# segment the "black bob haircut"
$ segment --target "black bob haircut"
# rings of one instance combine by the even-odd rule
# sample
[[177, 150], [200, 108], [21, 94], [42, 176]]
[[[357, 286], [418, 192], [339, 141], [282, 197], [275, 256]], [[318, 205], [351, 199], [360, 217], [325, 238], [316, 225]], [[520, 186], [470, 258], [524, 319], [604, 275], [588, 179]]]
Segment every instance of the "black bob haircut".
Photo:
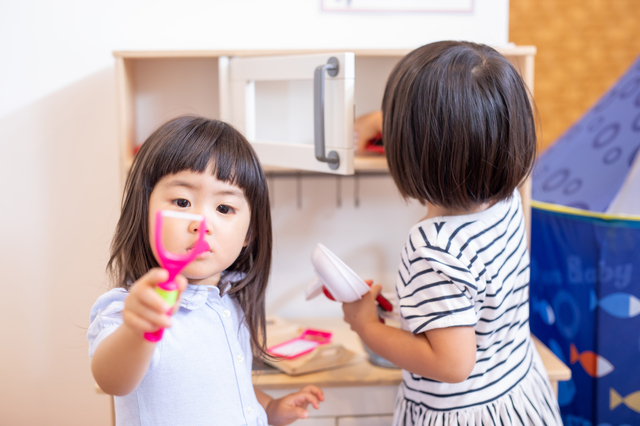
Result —
[[383, 138], [390, 172], [402, 196], [450, 209], [468, 209], [478, 204], [508, 199], [519, 184], [530, 174], [536, 154], [536, 131], [533, 110], [525, 84], [514, 66], [502, 55], [488, 46], [469, 42], [443, 41], [423, 46], [409, 53], [394, 68], [387, 83], [383, 100]]

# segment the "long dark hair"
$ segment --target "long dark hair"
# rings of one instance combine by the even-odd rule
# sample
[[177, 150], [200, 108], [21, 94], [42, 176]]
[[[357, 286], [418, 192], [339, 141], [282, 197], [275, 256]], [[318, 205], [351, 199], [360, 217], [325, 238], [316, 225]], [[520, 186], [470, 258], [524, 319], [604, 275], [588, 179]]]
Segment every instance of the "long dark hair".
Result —
[[120, 217], [111, 246], [111, 255], [107, 268], [113, 279], [114, 286], [127, 289], [151, 268], [159, 266], [152, 253], [148, 230], [149, 198], [157, 182], [165, 176], [187, 170], [197, 173], [204, 173], [209, 165], [213, 164], [213, 175], [219, 180], [237, 186], [243, 190], [251, 212], [247, 246], [243, 248], [236, 260], [227, 270], [241, 273], [243, 277], [230, 285], [222, 280], [219, 285], [222, 295], [226, 291], [237, 299], [244, 312], [246, 324], [250, 332], [252, 349], [256, 355], [266, 355], [265, 294], [270, 271], [272, 251], [272, 232], [268, 189], [262, 168], [252, 147], [242, 135], [230, 125], [220, 121], [193, 116], [182, 116], [167, 122], [155, 131], [142, 145], [134, 160], [126, 181]]
[[406, 198], [411, 198], [448, 208], [468, 208], [475, 204], [508, 199], [515, 189], [530, 173], [536, 153], [536, 132], [532, 106], [524, 82], [512, 64], [497, 51], [487, 46], [468, 42], [442, 41], [423, 46], [409, 53], [394, 68], [387, 83], [383, 100], [383, 138], [390, 172], [401, 194]]

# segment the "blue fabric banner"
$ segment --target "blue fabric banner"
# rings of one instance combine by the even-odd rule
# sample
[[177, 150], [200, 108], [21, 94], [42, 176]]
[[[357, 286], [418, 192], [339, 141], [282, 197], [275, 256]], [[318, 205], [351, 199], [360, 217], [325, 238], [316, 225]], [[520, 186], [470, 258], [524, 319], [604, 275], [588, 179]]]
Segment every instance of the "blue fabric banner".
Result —
[[532, 211], [530, 320], [532, 332], [572, 369], [571, 381], [559, 383], [559, 401], [565, 425], [602, 426], [640, 425], [640, 220], [627, 220], [588, 214], [575, 214], [559, 211], [556, 207], [534, 202]]

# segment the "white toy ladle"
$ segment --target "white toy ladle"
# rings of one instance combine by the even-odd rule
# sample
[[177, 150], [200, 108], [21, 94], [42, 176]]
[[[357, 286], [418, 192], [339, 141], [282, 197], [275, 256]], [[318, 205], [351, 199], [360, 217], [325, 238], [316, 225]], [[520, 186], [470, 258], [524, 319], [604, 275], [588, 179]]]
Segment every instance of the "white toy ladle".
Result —
[[369, 286], [350, 268], [340, 259], [323, 245], [319, 243], [312, 253], [311, 258], [315, 271], [318, 276], [318, 280], [309, 285], [306, 290], [306, 299], [309, 300], [319, 295], [323, 292], [323, 286], [329, 292], [333, 299], [339, 302], [348, 303], [361, 299], [362, 295], [370, 291]]

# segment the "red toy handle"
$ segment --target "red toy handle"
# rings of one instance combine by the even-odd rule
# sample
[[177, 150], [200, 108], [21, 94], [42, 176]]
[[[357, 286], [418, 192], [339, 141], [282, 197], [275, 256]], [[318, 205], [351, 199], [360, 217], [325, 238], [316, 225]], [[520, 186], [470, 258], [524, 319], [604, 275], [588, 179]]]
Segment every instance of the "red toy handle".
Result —
[[[377, 301], [380, 307], [380, 308], [387, 312], [392, 312], [393, 308], [392, 304], [383, 296], [380, 294], [376, 297], [376, 301]], [[335, 301], [334, 297], [331, 294], [323, 285], [323, 292], [328, 299]], [[373, 282], [372, 280], [368, 280], [364, 281], [369, 285], [370, 288], [372, 286]]]
[[381, 154], [385, 153], [383, 144], [382, 139], [382, 135], [383, 134], [379, 133], [372, 138], [368, 141], [365, 147], [365, 151], [373, 152]]
[[335, 301], [335, 299], [331, 294], [326, 288], [324, 285], [322, 288], [323, 292], [327, 298], [333, 301]]
[[[376, 300], [379, 304], [380, 308], [387, 312], [392, 312], [393, 308], [392, 304], [383, 296], [380, 293], [376, 298]], [[366, 280], [365, 282], [370, 288], [373, 284], [373, 280]]]

